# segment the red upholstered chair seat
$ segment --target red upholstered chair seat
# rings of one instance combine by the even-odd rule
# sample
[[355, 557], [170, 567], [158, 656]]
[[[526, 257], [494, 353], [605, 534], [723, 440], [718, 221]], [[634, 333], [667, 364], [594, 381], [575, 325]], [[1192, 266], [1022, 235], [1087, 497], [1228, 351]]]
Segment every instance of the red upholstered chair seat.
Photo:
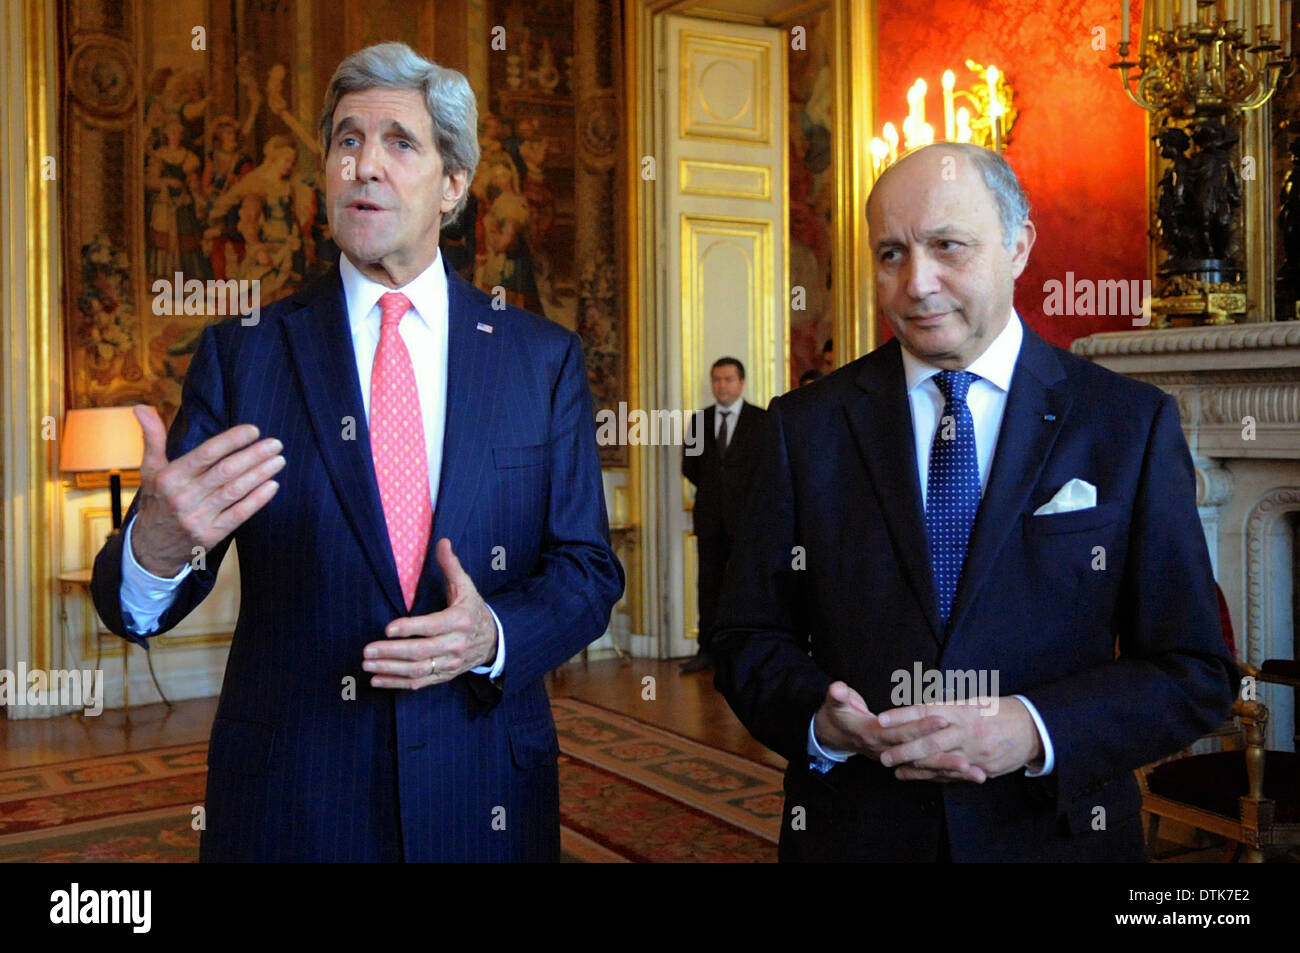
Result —
[[[1153, 794], [1229, 818], [1240, 817], [1240, 798], [1250, 793], [1244, 750], [1236, 750], [1196, 756], [1166, 762], [1155, 767], [1147, 777], [1148, 790]], [[1281, 824], [1300, 823], [1300, 756], [1294, 753], [1269, 750], [1266, 754], [1263, 796], [1275, 802], [1275, 822]]]

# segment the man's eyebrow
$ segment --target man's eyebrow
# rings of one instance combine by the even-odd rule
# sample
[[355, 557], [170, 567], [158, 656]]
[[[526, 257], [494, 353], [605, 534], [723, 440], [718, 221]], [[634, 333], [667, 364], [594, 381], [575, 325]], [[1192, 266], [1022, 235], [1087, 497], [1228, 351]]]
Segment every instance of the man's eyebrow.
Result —
[[[919, 233], [922, 241], [938, 238], [950, 238], [957, 237], [967, 241], [973, 241], [978, 237], [972, 230], [955, 223], [944, 223]], [[892, 235], [881, 238], [876, 247], [898, 247], [908, 244], [903, 238]]]
[[390, 134], [394, 134], [418, 144], [423, 143], [421, 137], [397, 120], [390, 120], [385, 129], [385, 133]]
[[351, 131], [356, 130], [359, 126], [358, 120], [353, 116], [346, 116], [336, 122], [332, 135], [336, 136], [345, 131]]

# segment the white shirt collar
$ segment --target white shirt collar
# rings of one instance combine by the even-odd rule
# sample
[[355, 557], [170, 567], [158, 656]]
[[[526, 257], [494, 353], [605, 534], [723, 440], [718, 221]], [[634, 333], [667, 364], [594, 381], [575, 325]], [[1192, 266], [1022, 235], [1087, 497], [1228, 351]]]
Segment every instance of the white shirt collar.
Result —
[[382, 295], [395, 290], [403, 294], [410, 300], [416, 316], [432, 329], [437, 319], [444, 318], [448, 310], [448, 294], [447, 279], [439, 248], [432, 263], [406, 285], [397, 289], [390, 289], [370, 279], [361, 273], [345, 254], [340, 254], [339, 265], [346, 299], [350, 329], [354, 337], [364, 325]]
[[720, 412], [729, 412], [739, 407], [743, 402], [743, 397], [737, 399], [730, 404], [725, 405], [720, 403], [715, 404]]
[[[1014, 369], [1023, 340], [1024, 332], [1019, 316], [1013, 311], [1005, 326], [980, 356], [965, 369], [996, 386], [1005, 392], [1009, 392]], [[909, 393], [943, 369], [923, 361], [902, 347], [901, 352], [907, 388]]]

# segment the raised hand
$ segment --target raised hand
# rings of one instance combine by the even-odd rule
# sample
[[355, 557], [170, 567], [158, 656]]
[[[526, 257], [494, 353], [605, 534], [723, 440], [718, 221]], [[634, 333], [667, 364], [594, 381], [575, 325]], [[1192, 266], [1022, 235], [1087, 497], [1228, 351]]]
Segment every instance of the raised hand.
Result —
[[237, 425], [207, 440], [171, 463], [166, 459], [166, 431], [155, 408], [138, 404], [134, 409], [143, 431], [144, 451], [140, 469], [139, 507], [131, 532], [132, 552], [139, 565], [155, 575], [171, 578], [181, 571], [193, 556], [194, 547], [213, 548], [268, 503], [278, 490], [278, 483], [271, 479], [285, 464], [280, 440], [269, 438], [258, 441], [259, 431], [254, 425]]

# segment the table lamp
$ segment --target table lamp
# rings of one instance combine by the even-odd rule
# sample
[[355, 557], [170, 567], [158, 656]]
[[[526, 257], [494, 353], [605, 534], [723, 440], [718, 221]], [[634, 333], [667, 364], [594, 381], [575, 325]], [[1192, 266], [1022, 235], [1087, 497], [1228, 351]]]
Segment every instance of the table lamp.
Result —
[[122, 522], [121, 491], [121, 471], [139, 469], [143, 456], [143, 437], [141, 428], [131, 406], [76, 409], [67, 412], [60, 458], [60, 470], [71, 473], [108, 472], [110, 476], [113, 533], [119, 532]]

